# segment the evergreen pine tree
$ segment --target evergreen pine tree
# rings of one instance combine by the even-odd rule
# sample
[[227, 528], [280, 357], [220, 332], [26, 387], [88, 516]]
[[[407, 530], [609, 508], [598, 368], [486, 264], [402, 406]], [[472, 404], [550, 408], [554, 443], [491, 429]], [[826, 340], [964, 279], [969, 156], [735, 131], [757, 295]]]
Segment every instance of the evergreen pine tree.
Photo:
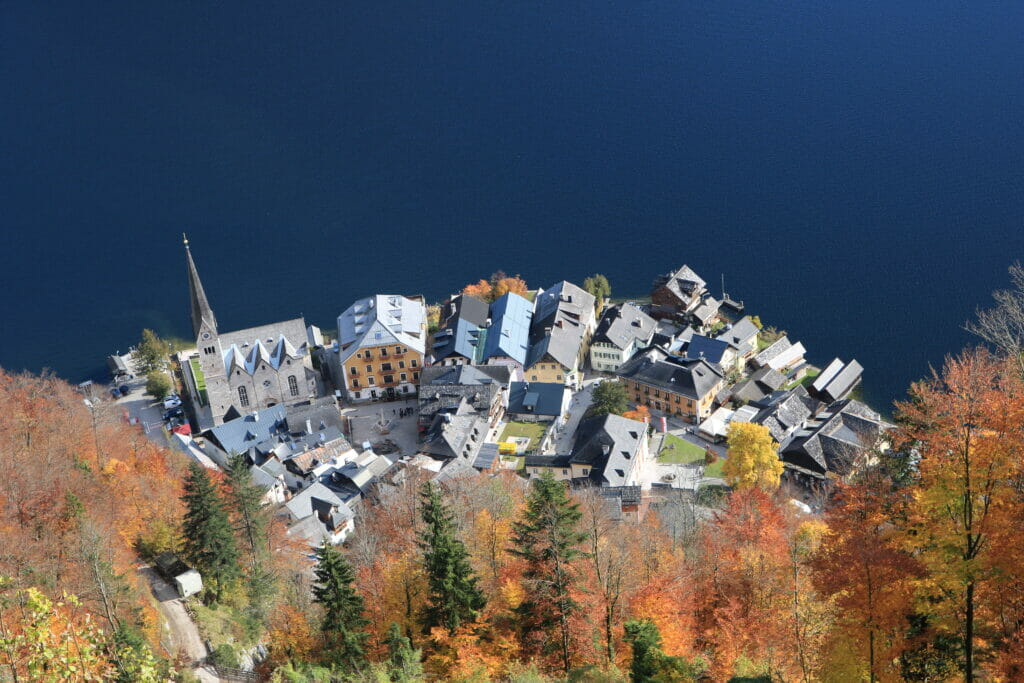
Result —
[[275, 589], [274, 575], [269, 569], [267, 558], [269, 517], [269, 509], [261, 503], [266, 490], [253, 483], [248, 461], [245, 455], [235, 455], [228, 462], [225, 498], [233, 519], [240, 546], [247, 559], [246, 576], [246, 590], [249, 601], [249, 614], [261, 624], [266, 620], [268, 606]]
[[[572, 589], [576, 581], [574, 562], [584, 554], [579, 547], [586, 537], [577, 527], [583, 514], [569, 496], [564, 483], [554, 480], [550, 473], [545, 473], [542, 477], [534, 479], [523, 519], [514, 523], [511, 553], [525, 560], [524, 576], [528, 596], [517, 608], [524, 636], [544, 637], [544, 652], [559, 651], [565, 672], [570, 671], [571, 657], [570, 618], [580, 607], [572, 596]], [[552, 630], [557, 632], [556, 638], [548, 637]]]
[[386, 662], [388, 678], [395, 683], [407, 683], [424, 679], [423, 668], [421, 662], [422, 652], [412, 648], [410, 640], [404, 636], [398, 624], [393, 622], [389, 629], [386, 640], [389, 655]]
[[421, 515], [426, 526], [418, 541], [423, 552], [423, 564], [428, 582], [428, 599], [422, 617], [423, 625], [427, 631], [436, 626], [443, 626], [451, 633], [455, 632], [462, 623], [476, 620], [486, 603], [486, 598], [477, 586], [477, 579], [470, 564], [468, 553], [462, 541], [456, 537], [453, 515], [443, 503], [439, 489], [432, 482], [426, 482], [421, 491]]
[[221, 497], [204, 468], [193, 461], [185, 482], [183, 498], [186, 508], [183, 520], [182, 537], [182, 555], [202, 576], [212, 602], [219, 600], [225, 587], [239, 576], [238, 553], [232, 527]]
[[635, 683], [667, 683], [675, 681], [688, 681], [697, 680], [700, 676], [700, 669], [688, 663], [685, 659], [666, 655], [662, 649], [662, 639], [656, 624], [647, 619], [627, 620], [624, 625], [625, 639], [632, 647], [631, 680]]
[[336, 663], [357, 671], [365, 660], [365, 646], [369, 636], [364, 630], [369, 623], [363, 616], [364, 608], [363, 600], [354, 587], [355, 576], [351, 566], [336, 548], [325, 541], [317, 551], [317, 565], [314, 571], [316, 583], [313, 588], [313, 599], [324, 611], [321, 627], [328, 649]]

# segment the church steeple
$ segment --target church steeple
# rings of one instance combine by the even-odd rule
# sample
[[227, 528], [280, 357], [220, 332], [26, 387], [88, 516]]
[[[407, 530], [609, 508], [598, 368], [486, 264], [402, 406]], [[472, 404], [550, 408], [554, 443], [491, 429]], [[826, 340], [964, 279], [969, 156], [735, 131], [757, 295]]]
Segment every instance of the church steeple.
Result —
[[201, 333], [204, 329], [212, 335], [216, 335], [216, 319], [208, 301], [194, 262], [187, 237], [183, 235], [187, 261], [192, 325], [196, 339], [199, 339]]

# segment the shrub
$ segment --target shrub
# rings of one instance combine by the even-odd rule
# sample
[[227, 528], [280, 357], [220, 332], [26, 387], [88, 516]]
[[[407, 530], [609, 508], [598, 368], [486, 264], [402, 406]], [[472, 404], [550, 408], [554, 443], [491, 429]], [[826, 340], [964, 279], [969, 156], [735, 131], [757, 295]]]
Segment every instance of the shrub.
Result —
[[704, 460], [706, 465], [709, 466], [717, 462], [719, 458], [715, 452], [711, 450], [707, 450], [705, 454]]
[[171, 384], [169, 379], [165, 373], [157, 370], [147, 374], [146, 388], [146, 392], [158, 400], [164, 399], [171, 392]]
[[240, 665], [237, 654], [233, 646], [228, 643], [223, 643], [215, 648], [208, 658], [210, 663], [215, 666], [220, 667], [237, 669]]

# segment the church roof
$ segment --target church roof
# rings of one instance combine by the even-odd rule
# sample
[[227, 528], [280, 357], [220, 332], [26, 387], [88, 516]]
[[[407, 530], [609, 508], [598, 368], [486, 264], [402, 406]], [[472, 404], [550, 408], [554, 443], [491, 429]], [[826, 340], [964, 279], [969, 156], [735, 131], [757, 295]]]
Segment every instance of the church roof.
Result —
[[216, 320], [209, 303], [190, 250], [187, 238], [185, 244], [190, 298], [191, 318], [194, 335], [198, 339], [200, 331], [204, 323], [216, 335]]

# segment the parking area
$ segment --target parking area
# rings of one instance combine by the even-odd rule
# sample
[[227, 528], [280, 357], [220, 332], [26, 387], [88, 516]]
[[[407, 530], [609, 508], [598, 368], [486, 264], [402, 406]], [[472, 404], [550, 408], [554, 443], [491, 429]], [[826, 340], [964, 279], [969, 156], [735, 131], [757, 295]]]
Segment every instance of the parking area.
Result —
[[[362, 448], [363, 442], [377, 443], [388, 439], [395, 443], [399, 449], [397, 454], [388, 454], [388, 458], [414, 455], [417, 451], [418, 440], [417, 417], [417, 402], [414, 397], [403, 401], [388, 402], [346, 407], [341, 410], [342, 416], [348, 418], [351, 430], [350, 441], [357, 450]], [[402, 415], [406, 410], [408, 415]]]

